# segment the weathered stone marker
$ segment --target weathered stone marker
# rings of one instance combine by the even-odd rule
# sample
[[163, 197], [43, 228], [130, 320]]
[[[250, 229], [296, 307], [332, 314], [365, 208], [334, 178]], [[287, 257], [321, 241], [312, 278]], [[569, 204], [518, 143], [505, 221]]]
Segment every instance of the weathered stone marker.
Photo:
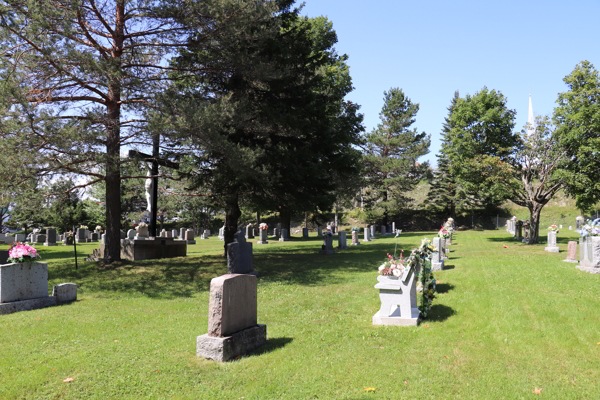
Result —
[[580, 239], [580, 265], [577, 266], [577, 268], [583, 271], [591, 273], [600, 273], [600, 236], [588, 236]]
[[338, 249], [348, 249], [347, 243], [346, 232], [342, 231], [340, 231], [338, 237]]
[[545, 247], [545, 251], [558, 253], [560, 250], [558, 246], [557, 247], [556, 236], [556, 232], [554, 231], [549, 231], [548, 234], [548, 245], [549, 246]]
[[355, 246], [356, 245], [360, 245], [360, 243], [358, 239], [358, 231], [352, 231], [352, 241], [351, 245]]
[[367, 242], [371, 241], [370, 234], [368, 227], [365, 227], [364, 230], [364, 241]]
[[222, 362], [230, 360], [242, 355], [264, 344], [267, 339], [267, 330], [266, 325], [257, 324], [257, 278], [252, 275], [227, 274], [212, 279], [209, 304], [208, 321], [208, 333], [197, 337], [196, 342], [197, 356]]
[[308, 238], [309, 236], [309, 232], [308, 228], [303, 228], [302, 230], [303, 234], [303, 238]]
[[333, 249], [332, 243], [333, 239], [332, 235], [331, 235], [325, 234], [327, 235], [323, 235], [323, 244], [322, 248], [319, 253], [322, 254], [328, 255], [335, 254], [335, 252]]
[[370, 239], [376, 239], [376, 227], [375, 225], [371, 225], [370, 230]]
[[257, 244], [268, 244], [268, 233], [267, 229], [259, 229], [259, 239], [257, 242]]
[[196, 244], [195, 238], [194, 236], [194, 232], [192, 229], [188, 229], [185, 233], [185, 235], [184, 237], [187, 242], [187, 244]]
[[575, 241], [569, 241], [568, 244], [567, 259], [563, 260], [563, 261], [572, 263], [576, 263], [578, 262], [576, 258], [577, 248], [577, 242]]
[[281, 230], [279, 241], [288, 241], [289, 239], [288, 230], [283, 228]]

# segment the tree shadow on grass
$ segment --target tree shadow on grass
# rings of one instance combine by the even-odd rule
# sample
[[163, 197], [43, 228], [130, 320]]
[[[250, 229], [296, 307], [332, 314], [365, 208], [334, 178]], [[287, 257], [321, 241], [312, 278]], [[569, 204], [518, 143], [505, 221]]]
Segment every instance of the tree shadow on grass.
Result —
[[440, 304], [433, 304], [428, 314], [427, 321], [434, 321], [441, 322], [446, 320], [457, 313], [450, 307]]
[[94, 292], [134, 293], [145, 295], [150, 298], [165, 299], [181, 297], [190, 297], [198, 292], [207, 291], [210, 287], [210, 279], [228, 272], [224, 259], [219, 255], [205, 255], [200, 257], [182, 257], [166, 259], [135, 261], [135, 262], [125, 261], [107, 266], [94, 262], [85, 262], [80, 265], [79, 269], [75, 270], [74, 265], [55, 265], [49, 268], [49, 283], [54, 284], [65, 282], [74, 282], [83, 293], [87, 291]]

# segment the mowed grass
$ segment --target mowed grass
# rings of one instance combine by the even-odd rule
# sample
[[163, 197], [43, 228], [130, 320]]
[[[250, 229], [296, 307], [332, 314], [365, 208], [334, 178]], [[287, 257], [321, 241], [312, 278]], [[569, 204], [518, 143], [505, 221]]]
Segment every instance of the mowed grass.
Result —
[[[563, 262], [569, 237], [575, 238], [575, 232], [562, 231], [559, 235], [560, 254], [544, 252], [544, 244], [528, 246], [513, 241], [505, 231], [458, 232], [445, 271], [437, 272], [439, 293], [429, 318], [416, 327], [373, 326], [370, 320], [379, 307], [378, 291], [374, 288], [377, 265], [394, 250], [395, 238], [380, 239], [327, 256], [317, 254], [321, 241], [314, 237], [254, 246], [254, 266], [261, 274], [258, 280], [258, 320], [268, 326], [268, 343], [253, 354], [224, 364], [195, 357], [195, 337], [207, 332], [208, 292], [211, 278], [226, 273], [220, 240], [213, 238], [189, 247], [189, 257], [120, 264], [116, 267], [104, 267], [79, 259], [79, 269], [75, 271], [71, 246], [38, 247], [49, 267], [50, 286], [63, 282], [78, 283], [78, 301], [69, 305], [0, 316], [0, 399], [455, 399], [600, 399], [600, 276], [578, 271], [573, 264]], [[397, 248], [409, 250], [434, 233], [402, 233]], [[94, 244], [79, 245], [80, 256], [92, 252]]]

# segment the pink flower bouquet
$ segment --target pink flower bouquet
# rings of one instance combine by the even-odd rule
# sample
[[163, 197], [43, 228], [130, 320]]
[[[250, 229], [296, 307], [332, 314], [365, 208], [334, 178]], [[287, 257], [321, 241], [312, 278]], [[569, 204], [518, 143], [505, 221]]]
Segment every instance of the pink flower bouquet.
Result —
[[12, 263], [16, 263], [31, 262], [40, 257], [37, 253], [37, 251], [34, 247], [20, 242], [15, 242], [9, 251], [9, 256], [8, 261]]

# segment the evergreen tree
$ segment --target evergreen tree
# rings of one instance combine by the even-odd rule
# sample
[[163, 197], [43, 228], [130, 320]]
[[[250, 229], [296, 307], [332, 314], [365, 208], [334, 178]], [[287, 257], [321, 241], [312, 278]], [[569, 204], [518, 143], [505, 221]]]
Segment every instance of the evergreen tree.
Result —
[[257, 5], [255, 17], [248, 20], [246, 29], [234, 31], [227, 17], [215, 22], [219, 28], [218, 47], [196, 46], [174, 61], [185, 68], [197, 68], [199, 72], [165, 94], [162, 113], [157, 116], [156, 125], [159, 129], [176, 131], [180, 142], [192, 149], [180, 172], [190, 176], [197, 194], [212, 198], [226, 213], [224, 246], [233, 241], [241, 214], [240, 205], [246, 200], [257, 209], [280, 211], [285, 219], [294, 211], [316, 208], [327, 209], [334, 203], [336, 187], [350, 175], [356, 175], [360, 153], [351, 146], [358, 143], [362, 117], [357, 112], [358, 106], [342, 99], [351, 89], [345, 58], [338, 56], [332, 48], [337, 38], [327, 19], [313, 20], [299, 17], [297, 10], [290, 9], [292, 2], [264, 2], [265, 11]]
[[428, 153], [430, 144], [430, 136], [424, 132], [418, 133], [416, 128], [410, 129], [419, 110], [419, 103], [413, 103], [400, 88], [393, 88], [384, 93], [384, 103], [380, 116], [381, 123], [372, 132], [367, 135], [367, 153], [364, 157], [367, 183], [370, 195], [368, 200], [371, 208], [379, 209], [383, 218], [383, 224], [387, 224], [390, 211], [404, 206], [406, 202], [410, 200], [406, 195], [425, 175], [429, 167], [427, 163], [419, 165], [417, 162], [418, 158]]
[[570, 162], [561, 166], [560, 172], [565, 178], [567, 192], [576, 197], [578, 207], [583, 210], [589, 209], [600, 201], [600, 179], [598, 179], [600, 168], [600, 74], [590, 62], [582, 60], [564, 80], [570, 91], [559, 94], [557, 101], [558, 105], [554, 113], [554, 120], [558, 127], [555, 134], [559, 139], [561, 147], [567, 152]]

